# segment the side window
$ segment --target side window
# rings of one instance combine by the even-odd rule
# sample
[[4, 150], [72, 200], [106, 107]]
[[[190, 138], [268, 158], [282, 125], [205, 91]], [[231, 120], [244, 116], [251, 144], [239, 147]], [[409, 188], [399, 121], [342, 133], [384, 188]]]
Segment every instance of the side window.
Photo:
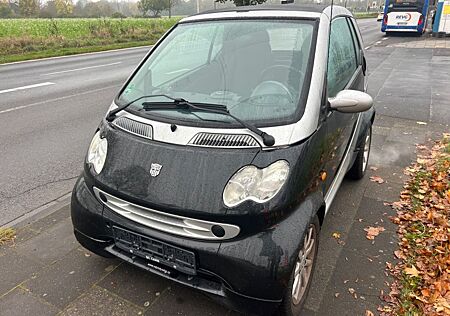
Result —
[[356, 51], [358, 64], [361, 64], [362, 62], [360, 56], [361, 58], [360, 52], [362, 48], [359, 41], [356, 28], [355, 27], [355, 23], [356, 23], [353, 19], [349, 18], [348, 19], [348, 23], [352, 34], [355, 50]]
[[334, 97], [339, 91], [343, 90], [350, 80], [357, 68], [357, 58], [351, 32], [345, 17], [334, 19], [331, 28], [329, 53], [327, 77], [328, 97]]

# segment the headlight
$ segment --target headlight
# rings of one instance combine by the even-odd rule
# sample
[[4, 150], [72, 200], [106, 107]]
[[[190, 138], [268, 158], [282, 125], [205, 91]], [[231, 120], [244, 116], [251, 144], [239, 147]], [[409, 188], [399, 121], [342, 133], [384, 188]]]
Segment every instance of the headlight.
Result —
[[99, 130], [94, 136], [89, 147], [87, 158], [87, 163], [92, 164], [96, 173], [99, 174], [102, 170], [106, 159], [107, 151], [107, 142], [106, 138], [101, 138]]
[[280, 160], [263, 169], [260, 169], [252, 165], [243, 167], [233, 175], [225, 187], [223, 194], [223, 200], [225, 205], [229, 207], [233, 207], [246, 200], [252, 200], [259, 203], [262, 203], [267, 201], [274, 197], [279, 191], [285, 182], [289, 172], [289, 165], [287, 161], [283, 160]]

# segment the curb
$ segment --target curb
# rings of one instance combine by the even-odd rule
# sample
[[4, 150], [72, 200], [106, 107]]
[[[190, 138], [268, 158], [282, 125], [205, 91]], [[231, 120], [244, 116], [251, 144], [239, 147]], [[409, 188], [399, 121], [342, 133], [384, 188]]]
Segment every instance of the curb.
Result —
[[58, 211], [64, 207], [70, 204], [71, 192], [64, 195], [29, 212], [24, 214], [17, 218], [1, 226], [4, 227], [12, 227], [16, 229], [19, 229], [48, 216], [53, 213]]

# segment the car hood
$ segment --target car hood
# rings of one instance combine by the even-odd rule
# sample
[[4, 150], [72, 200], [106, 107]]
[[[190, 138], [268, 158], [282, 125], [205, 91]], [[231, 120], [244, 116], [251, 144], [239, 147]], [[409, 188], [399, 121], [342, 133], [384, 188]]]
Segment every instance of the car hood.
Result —
[[[207, 148], [188, 146], [182, 146], [152, 141], [138, 137], [104, 124], [101, 132], [108, 142], [108, 149], [106, 161], [103, 169], [99, 175], [93, 176], [93, 185], [107, 192], [130, 202], [153, 208], [157, 210], [185, 215], [189, 215], [216, 214], [226, 214], [227, 209], [223, 203], [222, 196], [224, 187], [232, 175], [242, 167], [251, 163], [258, 152], [260, 148], [242, 149]], [[92, 172], [88, 169], [86, 173], [92, 177]]]

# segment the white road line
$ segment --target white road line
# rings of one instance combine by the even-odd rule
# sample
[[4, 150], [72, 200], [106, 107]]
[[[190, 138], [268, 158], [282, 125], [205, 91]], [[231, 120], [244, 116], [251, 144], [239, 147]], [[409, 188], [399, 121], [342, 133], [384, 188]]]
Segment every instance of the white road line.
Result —
[[86, 67], [74, 69], [67, 70], [55, 72], [43, 74], [40, 75], [43, 76], [58, 74], [72, 72], [84, 70], [97, 68], [110, 66], [119, 64], [122, 62], [116, 62], [112, 63], [93, 66]]
[[112, 85], [114, 86], [109, 86], [101, 88], [83, 92], [76, 94], [61, 97], [49, 100], [45, 100], [40, 102], [30, 104], [16, 107], [0, 111], [0, 114], [2, 114], [10, 112], [27, 108], [32, 107], [38, 105], [59, 101], [75, 97], [105, 90], [118, 87], [121, 85]]
[[0, 90], [0, 94], [12, 92], [16, 91], [29, 89], [34, 88], [51, 85], [52, 85], [56, 84], [52, 82], [45, 82], [43, 83], [42, 83], [30, 85], [18, 87], [4, 90]]
[[367, 50], [372, 46], [367, 46], [366, 48], [365, 46], [365, 50]]

